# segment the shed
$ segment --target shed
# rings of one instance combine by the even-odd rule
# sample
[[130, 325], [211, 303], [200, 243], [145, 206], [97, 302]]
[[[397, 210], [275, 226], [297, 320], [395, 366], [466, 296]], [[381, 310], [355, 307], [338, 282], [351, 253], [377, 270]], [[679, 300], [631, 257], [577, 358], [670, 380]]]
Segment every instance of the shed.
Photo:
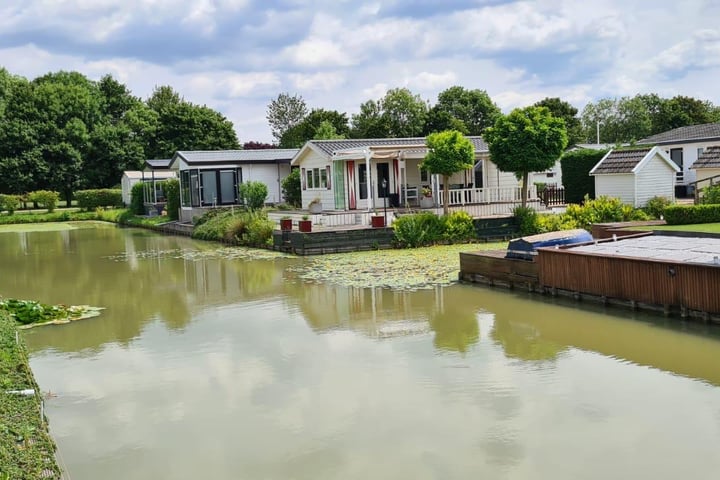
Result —
[[154, 183], [156, 180], [161, 181], [176, 177], [175, 172], [167, 171], [152, 172], [142, 171], [124, 171], [121, 180], [122, 199], [125, 205], [129, 205], [131, 201], [131, 193], [133, 185], [139, 182]]
[[659, 196], [672, 200], [675, 198], [674, 192], [676, 175], [680, 170], [677, 164], [671, 160], [667, 153], [658, 147], [639, 148], [614, 150], [609, 151], [590, 171], [590, 175], [594, 176], [596, 196], [607, 196], [620, 198], [623, 203], [631, 205], [637, 208], [644, 207], [651, 198]]

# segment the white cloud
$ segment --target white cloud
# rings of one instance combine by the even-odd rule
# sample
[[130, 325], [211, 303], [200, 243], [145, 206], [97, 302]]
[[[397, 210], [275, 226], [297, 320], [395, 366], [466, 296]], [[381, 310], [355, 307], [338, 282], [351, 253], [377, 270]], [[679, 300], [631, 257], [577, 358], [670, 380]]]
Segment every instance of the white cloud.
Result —
[[295, 88], [301, 91], [308, 91], [312, 90], [329, 91], [340, 87], [345, 81], [345, 75], [340, 72], [320, 72], [312, 74], [301, 74], [303, 73], [290, 74], [289, 77]]
[[422, 91], [431, 90], [435, 90], [451, 86], [456, 83], [457, 77], [454, 72], [434, 73], [424, 71], [408, 78], [406, 81], [407, 86], [412, 89], [417, 89]]

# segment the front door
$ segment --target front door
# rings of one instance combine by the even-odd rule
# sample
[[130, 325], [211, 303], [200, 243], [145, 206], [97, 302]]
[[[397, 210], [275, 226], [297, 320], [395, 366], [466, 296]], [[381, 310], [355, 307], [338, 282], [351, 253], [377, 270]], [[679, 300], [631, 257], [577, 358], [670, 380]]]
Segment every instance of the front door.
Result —
[[683, 183], [684, 177], [683, 172], [684, 174], [683, 159], [683, 149], [681, 148], [670, 149], [670, 156], [673, 161], [677, 164], [681, 171], [677, 173], [677, 183]]
[[390, 188], [389, 167], [389, 163], [377, 163], [377, 175], [376, 180], [377, 190], [377, 198], [383, 198], [387, 197]]

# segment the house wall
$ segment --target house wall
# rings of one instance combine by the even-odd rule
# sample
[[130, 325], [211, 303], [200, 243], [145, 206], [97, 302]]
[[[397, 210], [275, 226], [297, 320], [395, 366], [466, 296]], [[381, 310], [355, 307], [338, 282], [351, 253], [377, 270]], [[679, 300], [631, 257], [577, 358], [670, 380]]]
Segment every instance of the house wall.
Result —
[[[698, 181], [702, 181], [710, 178], [720, 174], [720, 168], [704, 168], [696, 170], [696, 176]], [[701, 188], [708, 186], [711, 182], [709, 180], [698, 185], [698, 187]], [[713, 179], [713, 184], [720, 184], [720, 178]]]
[[698, 149], [702, 148], [706, 148], [710, 146], [720, 145], [720, 141], [715, 141], [713, 142], [699, 142], [683, 144], [673, 144], [661, 145], [658, 147], [662, 149], [669, 155], [671, 149], [679, 148], [683, 148], [683, 169], [682, 182], [679, 178], [678, 184], [687, 184], [696, 180], [696, 171], [691, 168], [693, 164], [698, 158]]
[[501, 172], [493, 162], [488, 160], [483, 164], [486, 169], [484, 175], [485, 183], [485, 187], [515, 188], [521, 185], [513, 173], [507, 172]]
[[130, 178], [126, 175], [122, 176], [121, 180], [122, 200], [126, 206], [130, 204], [131, 200], [131, 194], [132, 186], [140, 181], [140, 179], [136, 179]]
[[258, 181], [264, 183], [268, 188], [268, 196], [265, 203], [278, 203], [282, 201], [282, 196], [280, 183], [290, 172], [290, 168], [289, 164], [244, 164], [239, 166], [242, 170], [242, 179], [243, 183], [249, 181]]
[[669, 165], [660, 157], [656, 154], [644, 165], [636, 175], [636, 181], [635, 207], [644, 207], [648, 200], [656, 196], [661, 196], [671, 200], [674, 200], [675, 173]]
[[530, 184], [537, 183], [543, 183], [547, 185], [551, 185], [562, 186], [562, 172], [561, 167], [559, 159], [550, 170], [542, 172], [534, 172], [530, 174], [529, 181]]
[[595, 183], [596, 197], [603, 196], [607, 196], [620, 198], [622, 202], [631, 205], [635, 205], [635, 176], [632, 174], [607, 174], [603, 175], [594, 175]]
[[[307, 209], [310, 202], [315, 198], [319, 198], [321, 202], [323, 210], [335, 210], [335, 203], [333, 190], [325, 188], [311, 189], [306, 186], [305, 179], [301, 178], [301, 184], [307, 187], [301, 190], [302, 208]], [[332, 164], [327, 157], [318, 153], [310, 148], [299, 163], [302, 177], [302, 169], [324, 168]], [[331, 167], [331, 179], [332, 181], [333, 172]]]

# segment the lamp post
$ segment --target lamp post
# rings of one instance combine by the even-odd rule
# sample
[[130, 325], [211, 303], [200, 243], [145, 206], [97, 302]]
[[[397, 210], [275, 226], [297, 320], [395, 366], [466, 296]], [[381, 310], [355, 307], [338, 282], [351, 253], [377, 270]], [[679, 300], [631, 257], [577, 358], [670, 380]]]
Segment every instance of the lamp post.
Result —
[[381, 183], [383, 188], [384, 194], [383, 202], [384, 206], [384, 223], [387, 228], [387, 179], [383, 178]]

